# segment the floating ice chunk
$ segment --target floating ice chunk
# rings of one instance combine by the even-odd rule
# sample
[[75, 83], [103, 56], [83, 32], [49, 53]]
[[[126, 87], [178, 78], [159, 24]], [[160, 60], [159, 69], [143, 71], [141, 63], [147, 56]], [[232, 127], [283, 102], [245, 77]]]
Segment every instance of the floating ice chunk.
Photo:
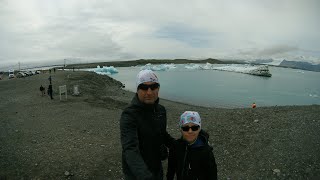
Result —
[[209, 63], [206, 63], [206, 65], [202, 66], [202, 69], [207, 70], [213, 69], [213, 65]]
[[196, 70], [203, 69], [199, 64], [189, 64], [184, 67], [187, 69]]
[[171, 63], [173, 64], [167, 64], [153, 65], [150, 63], [149, 63], [145, 65], [140, 68], [142, 70], [149, 69], [147, 70], [160, 71], [164, 71], [171, 70], [176, 68], [175, 64]]
[[118, 70], [112, 66], [108, 67], [109, 66], [104, 66], [101, 68], [98, 64], [97, 69], [96, 67], [93, 71], [97, 73], [97, 74], [108, 75], [114, 74], [119, 72], [118, 71]]
[[213, 70], [217, 70], [235, 72], [242, 73], [260, 76], [264, 76], [271, 77], [271, 73], [270, 73], [267, 65], [259, 65], [241, 64], [226, 64], [221, 66], [217, 66], [209, 63], [204, 64], [206, 65], [199, 65], [185, 66], [186, 69], [194, 69]]
[[318, 98], [319, 96], [316, 94], [309, 94], [310, 97]]

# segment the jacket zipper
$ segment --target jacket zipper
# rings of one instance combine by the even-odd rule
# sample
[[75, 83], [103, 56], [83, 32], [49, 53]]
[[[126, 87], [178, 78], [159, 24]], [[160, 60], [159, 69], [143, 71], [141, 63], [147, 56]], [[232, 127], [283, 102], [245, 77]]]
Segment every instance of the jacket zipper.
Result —
[[187, 155], [187, 151], [188, 145], [186, 145], [184, 158], [183, 163], [183, 165], [181, 175], [181, 179], [183, 179], [184, 171], [185, 167], [185, 163]]

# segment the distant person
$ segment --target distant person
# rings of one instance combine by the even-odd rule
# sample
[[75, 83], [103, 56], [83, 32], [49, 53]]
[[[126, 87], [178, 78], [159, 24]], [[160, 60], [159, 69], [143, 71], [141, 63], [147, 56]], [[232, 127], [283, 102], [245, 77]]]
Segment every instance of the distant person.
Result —
[[53, 68], [55, 74], [56, 71], [56, 68]]
[[47, 92], [51, 99], [53, 99], [53, 89], [51, 83], [48, 87], [48, 92]]
[[50, 96], [49, 87], [47, 89], [47, 95]]
[[49, 80], [49, 84], [52, 84], [52, 79], [51, 74], [48, 79]]
[[160, 86], [158, 78], [154, 72], [150, 70], [141, 70], [137, 76], [136, 83], [137, 91], [130, 104], [122, 113], [120, 121], [120, 132], [122, 148], [122, 169], [126, 180], [163, 180], [163, 170], [161, 160], [167, 159], [167, 147], [171, 146], [174, 140], [166, 131], [167, 121], [166, 110], [163, 106], [159, 104], [159, 99], [158, 95]]
[[49, 69], [49, 73], [51, 74], [51, 69]]
[[181, 115], [179, 124], [181, 129], [181, 138], [177, 140], [173, 147], [169, 151], [168, 165], [167, 178], [169, 180], [173, 180], [176, 175], [176, 180], [217, 180], [217, 167], [214, 156], [213, 152], [213, 148], [208, 144], [209, 134], [202, 130], [201, 125], [201, 120], [200, 116], [198, 112], [190, 111], [186, 111]]
[[42, 96], [46, 95], [45, 94], [45, 89], [41, 84], [40, 89]]
[[256, 103], [255, 102], [252, 104], [252, 108], [256, 108]]

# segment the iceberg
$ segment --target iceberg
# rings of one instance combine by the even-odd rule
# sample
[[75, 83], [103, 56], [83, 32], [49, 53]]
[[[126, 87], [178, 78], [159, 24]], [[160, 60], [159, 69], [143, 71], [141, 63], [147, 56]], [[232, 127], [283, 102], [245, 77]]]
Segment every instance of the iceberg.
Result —
[[185, 66], [185, 69], [198, 70], [204, 69], [198, 64], [189, 64]]
[[206, 65], [202, 66], [202, 69], [207, 70], [213, 69], [213, 65], [209, 63], [206, 63]]
[[269, 70], [267, 65], [259, 65], [241, 64], [229, 64], [231, 65], [227, 65], [218, 67], [213, 67], [210, 69], [216, 70], [227, 71], [241, 73], [249, 74], [253, 75], [262, 76], [271, 77], [272, 75]]
[[249, 74], [253, 75], [262, 76], [271, 77], [272, 75], [269, 70], [267, 65], [260, 65], [242, 64], [227, 64], [220, 66], [215, 65], [208, 63], [204, 64], [206, 65], [193, 64], [189, 64], [185, 66], [185, 69], [204, 70], [216, 70], [233, 72]]
[[272, 75], [269, 70], [268, 66], [266, 65], [259, 65], [258, 68], [255, 64], [255, 67], [257, 68], [249, 70], [248, 74], [254, 75], [261, 76], [271, 77]]
[[142, 70], [146, 70], [146, 69], [154, 71], [164, 71], [171, 70], [176, 68], [176, 65], [172, 63], [171, 64], [167, 64], [153, 65], [150, 63], [149, 63], [145, 65], [140, 68]]
[[316, 94], [309, 94], [310, 97], [316, 98], [320, 97]]
[[[242, 64], [212, 64], [208, 63], [204, 64], [199, 64], [189, 63], [191, 64], [186, 64], [182, 65], [182, 68], [190, 70], [216, 70], [233, 72], [249, 74], [259, 76], [263, 76], [270, 77], [272, 76], [268, 68], [268, 65], [262, 65]], [[169, 64], [151, 65], [153, 64], [149, 63], [140, 68], [140, 70], [144, 70], [146, 69], [156, 71], [164, 71], [173, 70], [177, 68], [177, 67], [174, 63]]]
[[98, 74], [106, 75], [110, 75], [113, 74], [118, 73], [118, 70], [112, 66], [109, 67], [107, 66], [100, 67], [98, 64], [97, 68], [96, 68], [92, 70]]
[[[252, 75], [270, 77], [272, 76], [268, 68], [268, 65], [262, 65], [242, 64], [212, 64], [208, 63], [204, 64], [192, 64], [194, 63], [178, 65], [179, 68], [176, 67], [178, 66], [172, 63], [170, 64], [165, 64], [153, 65], [149, 63], [139, 68], [141, 69], [139, 70], [143, 70], [147, 69], [155, 71], [168, 71], [178, 69], [199, 70], [212, 70], [227, 71], [232, 72], [243, 73]], [[109, 66], [111, 67], [106, 66], [100, 67], [98, 64], [97, 68], [92, 69], [91, 71], [93, 71], [98, 74], [105, 75], [111, 75], [119, 72], [118, 71], [114, 66]]]

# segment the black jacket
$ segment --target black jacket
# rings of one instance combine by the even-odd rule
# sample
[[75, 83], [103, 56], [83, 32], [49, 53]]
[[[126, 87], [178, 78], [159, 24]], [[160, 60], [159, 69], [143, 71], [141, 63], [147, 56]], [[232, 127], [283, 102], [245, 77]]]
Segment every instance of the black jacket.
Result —
[[139, 180], [150, 179], [156, 179], [162, 171], [161, 156], [160, 146], [164, 144], [168, 147], [175, 140], [167, 133], [166, 128], [167, 124], [166, 111], [164, 107], [158, 104], [159, 102], [159, 98], [153, 105], [149, 105], [139, 102], [137, 94], [136, 94], [131, 103], [123, 112], [121, 116], [120, 124], [122, 151], [122, 166], [126, 179], [135, 179]]
[[190, 146], [187, 142], [182, 139], [178, 139], [172, 148], [170, 148], [168, 161], [168, 165], [167, 180], [173, 180], [175, 175], [177, 176], [177, 180], [217, 180], [217, 167], [214, 156], [213, 151], [212, 153], [213, 148], [208, 144], [208, 140], [209, 136], [205, 131], [201, 130], [198, 137], [196, 143]]

